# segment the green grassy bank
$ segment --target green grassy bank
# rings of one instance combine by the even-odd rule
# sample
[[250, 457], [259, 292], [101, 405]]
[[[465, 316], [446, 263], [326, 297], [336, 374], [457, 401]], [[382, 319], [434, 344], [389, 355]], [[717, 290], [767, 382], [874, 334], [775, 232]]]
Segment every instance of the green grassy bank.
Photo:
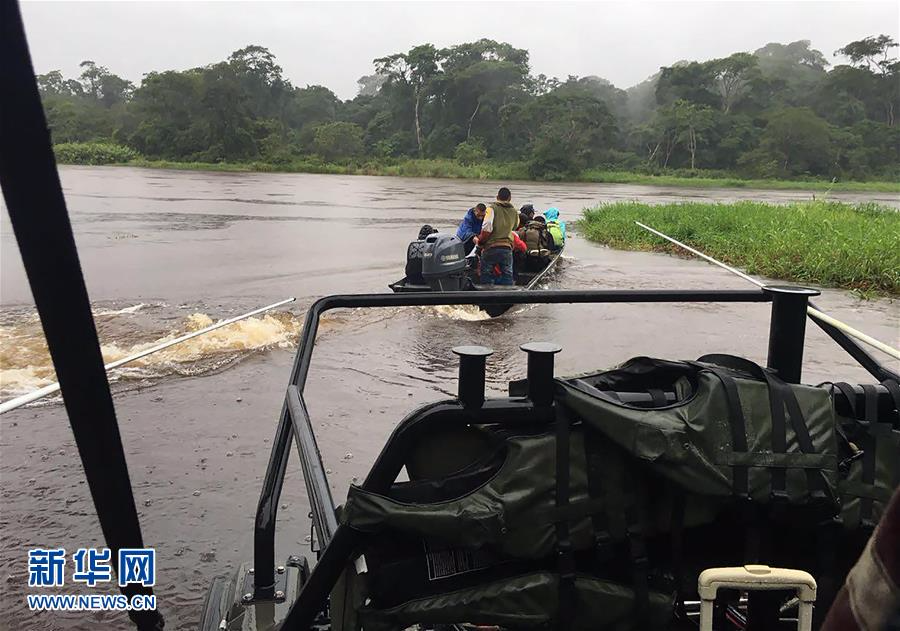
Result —
[[[57, 160], [64, 164], [132, 166], [150, 168], [235, 172], [274, 172], [445, 178], [520, 181], [530, 181], [527, 164], [522, 162], [462, 164], [452, 159], [371, 159], [332, 163], [324, 162], [315, 156], [278, 162], [255, 161], [232, 163], [215, 163], [149, 160], [142, 157], [129, 148], [109, 143], [68, 143], [55, 146]], [[900, 182], [886, 181], [844, 181], [835, 182], [819, 179], [789, 180], [763, 179], [744, 179], [724, 172], [682, 171], [659, 174], [614, 170], [589, 169], [565, 180], [572, 182], [599, 183], [619, 183], [677, 187], [714, 188], [788, 189], [822, 191], [849, 191], [900, 192]]]
[[690, 203], [654, 205], [626, 202], [606, 204], [585, 211], [578, 227], [587, 239], [621, 249], [655, 251], [684, 254], [683, 250], [644, 230], [633, 222], [640, 221], [715, 258], [754, 274], [796, 282], [858, 290], [864, 295], [872, 293], [900, 296], [900, 212], [873, 204], [855, 205], [825, 201], [818, 201], [779, 205], [745, 201], [733, 203]]

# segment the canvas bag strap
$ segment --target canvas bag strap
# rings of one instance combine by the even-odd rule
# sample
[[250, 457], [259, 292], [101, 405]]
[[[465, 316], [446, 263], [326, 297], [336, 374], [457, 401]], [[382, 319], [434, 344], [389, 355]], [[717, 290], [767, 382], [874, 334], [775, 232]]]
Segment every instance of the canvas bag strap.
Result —
[[557, 562], [559, 575], [558, 598], [557, 629], [564, 631], [571, 629], [574, 618], [576, 602], [575, 583], [575, 563], [568, 520], [565, 516], [570, 501], [570, 447], [571, 421], [563, 406], [556, 406], [556, 490], [555, 505], [561, 516], [555, 524], [557, 540]]
[[896, 380], [888, 379], [881, 382], [881, 383], [888, 391], [893, 401], [895, 414], [897, 415], [897, 423], [893, 426], [900, 431], [900, 385]]
[[612, 544], [613, 540], [610, 533], [607, 515], [608, 505], [605, 499], [603, 480], [604, 459], [601, 434], [584, 423], [584, 447], [589, 498], [598, 503], [598, 510], [591, 512], [591, 519], [597, 560], [601, 563], [608, 561], [613, 555]]
[[[877, 445], [875, 426], [878, 421], [878, 408], [877, 391], [873, 385], [863, 385], [864, 399], [864, 416], [868, 426], [863, 445], [862, 472], [861, 480], [864, 485], [871, 486], [875, 484]], [[861, 500], [860, 518], [865, 525], [874, 525], [872, 520], [873, 506], [873, 498], [864, 496]]]
[[[787, 443], [785, 408], [801, 452], [807, 454], [815, 454], [815, 449], [804, 416], [791, 386], [770, 371], [747, 359], [725, 354], [710, 354], [699, 358], [698, 362], [720, 365], [730, 369], [745, 373], [754, 378], [765, 382], [768, 388], [772, 421], [772, 448], [774, 453], [787, 453]], [[814, 469], [805, 469], [808, 487], [813, 495], [827, 497], [825, 480]], [[772, 471], [772, 494], [775, 499], [786, 499], [786, 470], [777, 468]]]

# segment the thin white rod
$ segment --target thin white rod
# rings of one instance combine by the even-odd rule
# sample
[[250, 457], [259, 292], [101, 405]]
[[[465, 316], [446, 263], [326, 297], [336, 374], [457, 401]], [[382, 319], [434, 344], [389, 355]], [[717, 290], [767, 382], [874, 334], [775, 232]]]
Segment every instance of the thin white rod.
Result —
[[760, 287], [765, 287], [764, 283], [760, 282], [746, 274], [695, 249], [640, 222], [634, 221], [637, 225], [651, 232], [708, 261]]
[[846, 334], [859, 340], [871, 346], [896, 359], [900, 360], [900, 350], [893, 348], [882, 342], [869, 336], [830, 316], [812, 307], [808, 307], [807, 310], [808, 315], [825, 322], [844, 332]]
[[[106, 372], [159, 351], [212, 331], [294, 301], [292, 297], [229, 319], [224, 320], [199, 330], [139, 352], [135, 354], [109, 363], [104, 366]], [[0, 414], [4, 413], [45, 397], [60, 390], [60, 383], [54, 383], [34, 391], [9, 400], [0, 404]]]
[[[807, 311], [808, 315], [825, 322], [833, 326], [848, 335], [900, 361], [900, 351], [812, 307], [808, 306]], [[668, 241], [762, 288], [765, 284], [732, 267], [709, 256], [671, 237], [636, 220], [635, 224]]]

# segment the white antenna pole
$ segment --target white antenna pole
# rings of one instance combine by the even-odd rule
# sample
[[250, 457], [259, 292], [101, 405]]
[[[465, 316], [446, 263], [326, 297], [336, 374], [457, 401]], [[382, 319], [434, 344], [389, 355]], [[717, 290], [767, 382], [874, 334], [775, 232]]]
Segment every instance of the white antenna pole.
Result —
[[[833, 326], [848, 335], [900, 361], [900, 351], [814, 308], [807, 306], [807, 314]], [[635, 224], [664, 239], [762, 288], [765, 284], [732, 267], [640, 222], [635, 221]]]
[[[111, 370], [177, 344], [236, 322], [294, 301], [292, 297], [232, 318], [227, 319], [199, 330], [139, 352], [135, 354], [109, 363], [104, 366], [106, 371]], [[52, 394], [60, 390], [60, 383], [54, 383], [27, 394], [9, 400], [0, 404], [0, 414], [17, 408]]]

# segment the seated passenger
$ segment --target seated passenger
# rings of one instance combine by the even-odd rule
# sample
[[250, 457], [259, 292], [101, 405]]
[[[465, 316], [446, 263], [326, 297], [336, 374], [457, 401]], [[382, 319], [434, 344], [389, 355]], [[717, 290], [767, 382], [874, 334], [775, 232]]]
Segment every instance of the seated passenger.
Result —
[[425, 240], [430, 235], [438, 232], [438, 230], [427, 224], [421, 227], [417, 240], [410, 243], [407, 250], [406, 273], [407, 284], [414, 284], [421, 285], [426, 284], [422, 274], [422, 262]]
[[554, 249], [561, 249], [565, 243], [566, 237], [566, 225], [564, 221], [559, 220], [559, 209], [554, 207], [548, 209], [544, 214], [546, 221], [547, 228], [554, 240]]
[[527, 256], [525, 270], [531, 272], [538, 271], [546, 265], [550, 251], [556, 249], [553, 237], [547, 228], [544, 217], [538, 216], [526, 226], [518, 231], [518, 236], [525, 242]]
[[528, 224], [532, 220], [534, 219], [535, 213], [534, 208], [532, 204], [526, 204], [521, 207], [519, 212], [520, 220], [518, 228], [520, 229]]
[[486, 212], [486, 204], [480, 203], [474, 207], [469, 209], [457, 230], [456, 235], [464, 245], [465, 252], [469, 254], [474, 246], [474, 237], [477, 237], [481, 231]]

